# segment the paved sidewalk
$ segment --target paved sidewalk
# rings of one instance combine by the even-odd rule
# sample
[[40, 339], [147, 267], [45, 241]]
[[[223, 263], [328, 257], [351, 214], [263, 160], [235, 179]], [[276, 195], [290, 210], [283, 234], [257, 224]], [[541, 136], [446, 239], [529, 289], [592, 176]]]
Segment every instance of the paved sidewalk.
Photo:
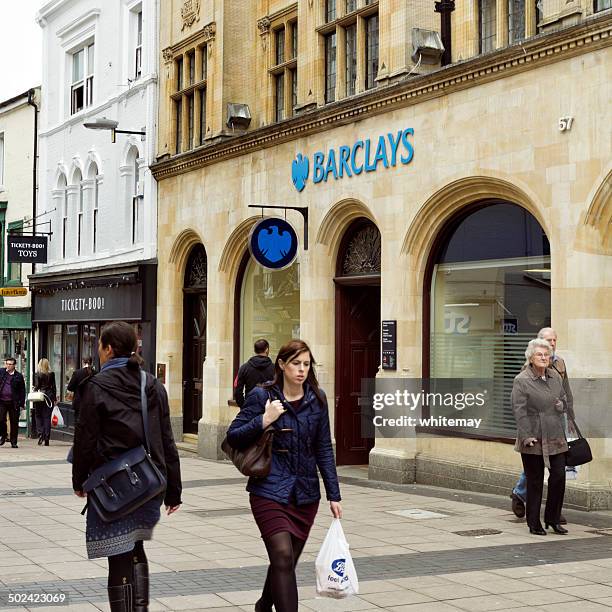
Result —
[[[524, 521], [517, 520], [509, 509], [509, 499], [416, 485], [396, 486], [364, 481], [367, 472], [359, 468], [340, 469], [345, 517], [343, 523], [360, 579], [360, 595], [344, 601], [317, 598], [314, 586], [314, 560], [331, 520], [326, 502], [322, 504], [299, 567], [300, 610], [425, 612], [506, 610], [558, 612], [612, 609], [612, 513], [590, 513], [568, 510], [570, 536], [529, 536]], [[191, 456], [182, 457], [184, 504], [179, 513], [161, 520], [153, 541], [145, 544], [152, 572], [152, 610], [202, 610], [224, 612], [252, 610], [263, 583], [267, 564], [266, 552], [249, 510], [245, 481], [230, 464], [204, 461]], [[34, 441], [22, 440], [19, 449], [0, 447], [0, 592], [50, 592], [60, 590], [69, 594], [70, 605], [11, 609], [106, 611], [106, 560], [87, 561], [84, 541], [84, 518], [79, 514], [84, 502], [71, 494], [70, 467], [65, 461], [68, 444], [56, 442], [49, 447], [38, 447]]]

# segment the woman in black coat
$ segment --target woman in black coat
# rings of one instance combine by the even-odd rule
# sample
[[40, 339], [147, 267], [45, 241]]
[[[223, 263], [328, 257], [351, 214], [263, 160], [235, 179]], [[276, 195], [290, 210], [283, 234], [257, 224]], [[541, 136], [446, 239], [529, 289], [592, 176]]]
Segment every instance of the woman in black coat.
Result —
[[333, 453], [327, 403], [324, 393], [319, 387], [314, 370], [314, 360], [308, 346], [302, 340], [292, 340], [280, 349], [275, 364], [274, 380], [252, 390], [227, 432], [228, 443], [234, 448], [243, 449], [253, 444], [267, 427], [274, 427], [272, 463], [270, 474], [263, 478], [251, 478], [247, 486], [252, 511], [267, 550], [270, 562], [262, 595], [255, 607], [256, 612], [272, 612], [272, 604], [277, 612], [298, 612], [298, 596], [295, 569], [317, 513], [320, 497], [318, 469], [323, 479], [332, 515], [341, 519], [342, 512], [340, 492]]
[[[86, 541], [88, 558], [108, 557], [109, 572], [108, 589], [111, 612], [145, 612], [148, 608], [148, 565], [142, 541], [151, 539], [153, 530], [160, 518], [160, 506], [163, 500], [169, 515], [176, 511], [181, 503], [181, 483], [179, 457], [172, 435], [167, 397], [164, 387], [151, 375], [147, 373], [145, 390], [148, 410], [150, 452], [153, 462], [167, 478], [167, 488], [164, 494], [151, 500], [125, 517], [111, 522], [104, 522], [91, 507], [87, 512]], [[98, 348], [102, 370], [95, 376], [88, 379], [81, 389], [79, 404], [80, 415], [75, 432], [73, 468], [73, 488], [77, 496], [84, 497], [83, 484], [91, 472], [103, 464], [144, 443], [144, 433], [141, 408], [140, 371], [139, 359], [136, 355], [137, 337], [132, 326], [124, 322], [112, 322], [103, 327]]]
[[53, 407], [57, 402], [57, 393], [55, 376], [54, 372], [50, 370], [50, 365], [48, 359], [42, 358], [38, 364], [34, 379], [34, 390], [43, 392], [46, 396], [44, 401], [38, 402], [33, 402], [33, 407], [35, 412], [36, 430], [39, 436], [38, 445], [44, 444], [45, 446], [49, 446], [51, 419]]

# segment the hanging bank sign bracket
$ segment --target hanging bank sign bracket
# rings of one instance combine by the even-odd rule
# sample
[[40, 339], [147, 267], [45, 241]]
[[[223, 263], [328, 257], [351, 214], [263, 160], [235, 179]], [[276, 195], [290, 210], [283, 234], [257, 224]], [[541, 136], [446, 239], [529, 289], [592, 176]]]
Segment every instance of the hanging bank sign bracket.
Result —
[[303, 216], [304, 222], [304, 238], [303, 242], [304, 246], [304, 251], [308, 251], [308, 227], [309, 213], [307, 207], [286, 206], [270, 205], [265, 206], [263, 205], [249, 205], [248, 208], [260, 208], [262, 211], [262, 217], [264, 209], [278, 209], [286, 211], [289, 210], [294, 210], [298, 212]]

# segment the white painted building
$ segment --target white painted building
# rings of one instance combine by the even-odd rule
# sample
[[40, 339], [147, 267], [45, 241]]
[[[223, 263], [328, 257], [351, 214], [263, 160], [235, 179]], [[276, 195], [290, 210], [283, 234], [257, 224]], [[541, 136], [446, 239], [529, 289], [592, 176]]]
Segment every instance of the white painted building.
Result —
[[[155, 318], [154, 303], [148, 313], [146, 303], [155, 299], [156, 267], [156, 185], [149, 168], [155, 149], [157, 94], [158, 0], [52, 0], [43, 5], [36, 18], [43, 31], [43, 109], [41, 113], [38, 214], [41, 220], [51, 220], [52, 233], [47, 264], [38, 267], [31, 281], [34, 288], [33, 322], [38, 326], [38, 350], [50, 359], [55, 371], [61, 370], [61, 397], [66, 403], [71, 399], [65, 385], [84, 357], [94, 357], [101, 322], [117, 319], [131, 320], [137, 326], [145, 359], [154, 359]], [[118, 133], [113, 144], [110, 130], [95, 131], [83, 125], [104, 117], [117, 122], [117, 130], [145, 132], [146, 136]]]

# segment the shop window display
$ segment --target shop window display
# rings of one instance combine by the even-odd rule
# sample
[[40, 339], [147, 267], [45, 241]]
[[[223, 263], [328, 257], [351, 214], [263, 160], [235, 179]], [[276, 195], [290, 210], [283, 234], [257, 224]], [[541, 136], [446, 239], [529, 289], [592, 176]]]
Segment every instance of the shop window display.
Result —
[[535, 218], [527, 211], [513, 204], [497, 202], [484, 206], [453, 222], [438, 250], [431, 281], [430, 344], [430, 376], [434, 378], [493, 379], [493, 397], [488, 416], [488, 431], [481, 431], [483, 435], [511, 437], [516, 428], [510, 404], [512, 381], [523, 365], [525, 347], [541, 328], [551, 324], [550, 307], [550, 248], [547, 237]]
[[265, 269], [250, 260], [247, 265], [243, 276], [241, 298], [241, 312], [240, 359], [242, 363], [252, 356], [254, 341], [260, 338], [266, 338], [270, 344], [270, 355], [273, 361], [281, 346], [292, 338], [300, 338], [300, 290], [299, 263], [296, 262], [284, 270], [276, 271]]

